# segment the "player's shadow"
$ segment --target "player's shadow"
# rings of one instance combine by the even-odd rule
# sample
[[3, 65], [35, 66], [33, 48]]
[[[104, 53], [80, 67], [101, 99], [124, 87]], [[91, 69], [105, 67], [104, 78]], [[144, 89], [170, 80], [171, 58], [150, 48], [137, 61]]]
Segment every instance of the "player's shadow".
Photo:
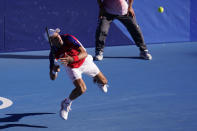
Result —
[[25, 127], [38, 128], [49, 128], [45, 126], [42, 126], [31, 125], [25, 124], [5, 124], [7, 125], [0, 126], [0, 130], [13, 127]]
[[[0, 118], [0, 123], [7, 122], [17, 122], [21, 119], [28, 116], [43, 115], [52, 114], [56, 114], [54, 113], [23, 113], [19, 114], [5, 114], [10, 116], [4, 118]], [[0, 125], [0, 129], [3, 129], [13, 127], [25, 127], [40, 128], [49, 128], [45, 126], [30, 125], [26, 124], [6, 124], [1, 126]]]
[[18, 59], [48, 59], [48, 56], [38, 55], [22, 55], [8, 54], [0, 54], [0, 58], [5, 58]]
[[[127, 56], [129, 57], [123, 56], [104, 56], [103, 58], [116, 59], [135, 59], [144, 60], [144, 59], [138, 56], [129, 56], [131, 57]], [[96, 58], [95, 57], [93, 59], [94, 61], [98, 61], [94, 59]]]
[[123, 56], [104, 56], [104, 58], [107, 58], [114, 59], [112, 58], [117, 59], [144, 59], [142, 57], [136, 56], [127, 56], [129, 57]]

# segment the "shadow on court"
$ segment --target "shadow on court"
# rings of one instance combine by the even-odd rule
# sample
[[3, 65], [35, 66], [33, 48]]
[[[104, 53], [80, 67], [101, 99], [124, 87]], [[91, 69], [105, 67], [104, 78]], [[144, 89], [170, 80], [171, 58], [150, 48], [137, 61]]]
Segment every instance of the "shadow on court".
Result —
[[[144, 59], [138, 56], [104, 56], [103, 58], [116, 59], [139, 59], [144, 60]], [[96, 61], [95, 58], [94, 61]]]
[[17, 59], [48, 59], [48, 56], [36, 55], [21, 55], [7, 54], [0, 54], [0, 58], [4, 58]]
[[[21, 119], [25, 117], [30, 116], [43, 115], [54, 114], [56, 113], [23, 113], [19, 114], [5, 114], [10, 116], [4, 118], [0, 118], [0, 123], [7, 122], [17, 122]], [[4, 129], [14, 127], [25, 127], [40, 128], [49, 128], [45, 126], [32, 125], [24, 124], [6, 124], [1, 126], [0, 125], [0, 129]]]
[[0, 130], [3, 129], [14, 127], [26, 127], [39, 128], [49, 128], [45, 126], [42, 126], [30, 125], [26, 124], [5, 124], [7, 125], [0, 126]]
[[140, 59], [145, 60], [143, 58], [135, 56], [131, 57], [133, 56], [128, 57], [124, 56], [104, 56], [104, 58], [111, 58], [118, 59], [116, 58], [121, 59]]

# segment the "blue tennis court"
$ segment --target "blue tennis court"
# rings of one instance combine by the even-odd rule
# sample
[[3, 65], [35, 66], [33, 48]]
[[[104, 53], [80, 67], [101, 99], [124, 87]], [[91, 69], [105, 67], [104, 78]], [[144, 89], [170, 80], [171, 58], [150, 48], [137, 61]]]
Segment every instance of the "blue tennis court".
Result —
[[[60, 103], [64, 98], [68, 96], [71, 90], [75, 88], [62, 67], [56, 82], [49, 79], [49, 71], [48, 50], [42, 51], [7, 53], [0, 53], [1, 80], [0, 97], [6, 98], [14, 102], [11, 106], [0, 110], [0, 130], [11, 131], [60, 131], [64, 130], [69, 131], [155, 131], [193, 131], [197, 130], [197, 105], [195, 100], [197, 99], [197, 67], [197, 42], [186, 43], [176, 43], [156, 44], [148, 45], [150, 51], [154, 59], [150, 61], [143, 60], [139, 58], [139, 52], [136, 46], [126, 46], [106, 47], [103, 61], [99, 62], [95, 62], [108, 79], [110, 88], [107, 94], [103, 94], [93, 82], [91, 78], [84, 75], [83, 78], [87, 86], [87, 92], [72, 103], [72, 110], [67, 121], [63, 120], [59, 117]], [[88, 53], [94, 55], [94, 48], [87, 48]], [[0, 106], [6, 104], [0, 100]]]

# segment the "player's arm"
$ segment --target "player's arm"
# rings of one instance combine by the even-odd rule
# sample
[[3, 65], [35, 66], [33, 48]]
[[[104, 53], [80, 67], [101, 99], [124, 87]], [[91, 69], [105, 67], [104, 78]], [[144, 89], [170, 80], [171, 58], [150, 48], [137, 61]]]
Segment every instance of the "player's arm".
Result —
[[78, 58], [77, 59], [81, 60], [87, 57], [88, 54], [87, 53], [85, 49], [81, 46], [78, 48], [79, 54], [77, 56]]
[[72, 48], [78, 51], [79, 52], [78, 55], [72, 56], [67, 55], [63, 58], [60, 58], [61, 62], [64, 64], [69, 64], [75, 62], [76, 62], [83, 59], [87, 57], [88, 54], [87, 53], [85, 49], [79, 41], [78, 39], [73, 36], [69, 35], [68, 37], [67, 35], [67, 39], [68, 39], [71, 44], [72, 42]]
[[77, 48], [79, 49], [78, 50], [79, 54], [75, 56], [72, 56], [66, 55], [66, 57], [62, 58], [60, 58], [62, 64], [67, 64], [65, 65], [70, 64], [72, 64], [70, 63], [76, 62], [83, 59], [87, 57], [88, 54], [87, 53], [85, 49], [81, 46]]
[[49, 56], [49, 60], [50, 64], [49, 69], [50, 67], [50, 73], [49, 71], [50, 78], [51, 80], [55, 80], [57, 77], [57, 72], [61, 71], [60, 70], [60, 67], [59, 66], [55, 60], [53, 52], [54, 54], [54, 51], [55, 53], [54, 48], [51, 48]]
[[128, 7], [128, 11], [127, 15], [131, 14], [132, 17], [136, 16], [135, 15], [135, 13], [132, 6], [133, 5], [133, 1], [135, 0], [129, 0]]

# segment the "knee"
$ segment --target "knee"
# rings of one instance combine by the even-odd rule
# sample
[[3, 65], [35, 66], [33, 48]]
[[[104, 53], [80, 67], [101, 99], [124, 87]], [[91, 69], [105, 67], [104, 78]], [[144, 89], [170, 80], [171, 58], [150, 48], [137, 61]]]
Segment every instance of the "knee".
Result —
[[106, 38], [108, 34], [108, 31], [103, 29], [104, 30], [100, 30], [96, 32], [96, 36], [97, 40], [102, 41], [104, 41]]
[[78, 88], [78, 92], [81, 94], [85, 93], [87, 88], [85, 87], [87, 86], [81, 86]]
[[87, 89], [86, 86], [82, 86], [84, 87], [81, 87], [81, 92], [82, 94], [86, 92]]
[[77, 79], [79, 80], [75, 80], [74, 83], [74, 84], [76, 88], [75, 87], [76, 92], [80, 95], [84, 93], [85, 93], [86, 89], [86, 86], [83, 80], [81, 79]]

